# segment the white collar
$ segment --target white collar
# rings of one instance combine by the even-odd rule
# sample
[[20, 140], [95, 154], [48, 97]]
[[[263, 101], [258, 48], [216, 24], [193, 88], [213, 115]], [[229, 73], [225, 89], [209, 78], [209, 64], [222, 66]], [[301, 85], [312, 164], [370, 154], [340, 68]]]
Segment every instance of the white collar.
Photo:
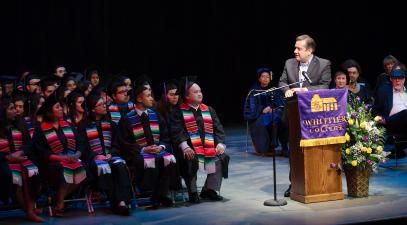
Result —
[[146, 109], [145, 111], [139, 110], [139, 109], [135, 107], [136, 113], [139, 115], [137, 116], [141, 116], [143, 112], [144, 113], [147, 115], [148, 115], [148, 110]]
[[300, 62], [300, 66], [309, 66], [311, 61], [313, 58], [314, 57], [313, 54], [311, 54], [309, 59], [308, 59], [306, 63], [304, 63]]
[[404, 86], [402, 91], [396, 91], [393, 87], [393, 93], [406, 93], [406, 86], [405, 88]]
[[189, 104], [188, 105], [196, 110], [198, 110], [200, 108], [200, 104], [197, 106], [193, 106]]

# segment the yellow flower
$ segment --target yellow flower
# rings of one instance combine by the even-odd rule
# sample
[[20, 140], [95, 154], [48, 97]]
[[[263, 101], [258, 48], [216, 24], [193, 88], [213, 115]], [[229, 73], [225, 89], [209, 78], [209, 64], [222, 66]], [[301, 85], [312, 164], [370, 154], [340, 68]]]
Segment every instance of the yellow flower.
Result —
[[383, 150], [383, 147], [382, 146], [378, 146], [376, 150], [378, 151], [376, 152], [380, 154]]
[[357, 160], [353, 160], [351, 163], [353, 167], [354, 165], [354, 167], [358, 165], [358, 164]]
[[351, 127], [354, 123], [354, 120], [353, 119], [349, 119], [348, 122], [348, 123]]
[[345, 152], [348, 156], [350, 153], [350, 149], [348, 147], [345, 151]]
[[366, 152], [369, 154], [373, 153], [372, 152], [372, 150], [369, 146], [369, 149], [368, 147]]
[[374, 119], [375, 122], [378, 122], [383, 119], [382, 118], [381, 116], [376, 116]]
[[364, 147], [362, 147], [361, 150], [363, 152], [367, 152], [368, 148]]
[[348, 143], [350, 141], [350, 137], [348, 133], [345, 133], [345, 138]]
[[360, 128], [364, 129], [366, 126], [366, 122], [362, 122], [361, 124], [360, 122]]

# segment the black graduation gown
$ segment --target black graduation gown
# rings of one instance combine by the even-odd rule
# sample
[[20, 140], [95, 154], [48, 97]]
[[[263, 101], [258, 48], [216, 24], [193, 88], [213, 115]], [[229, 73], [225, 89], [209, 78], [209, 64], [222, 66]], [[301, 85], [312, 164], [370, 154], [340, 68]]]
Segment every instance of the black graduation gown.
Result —
[[[175, 145], [178, 146], [183, 142], [186, 141], [191, 148], [193, 146], [187, 130], [184, 123], [183, 115], [181, 109], [177, 108], [172, 111], [170, 115], [170, 129], [171, 138]], [[181, 176], [185, 178], [195, 176], [198, 170], [198, 160], [188, 160], [184, 159], [183, 152], [181, 149], [177, 148], [176, 155], [178, 164], [180, 168]], [[224, 129], [214, 109], [209, 106], [209, 111], [212, 118], [213, 124], [213, 134], [215, 147], [220, 143], [225, 144], [225, 134]], [[190, 107], [196, 121], [202, 142], [203, 142], [205, 138], [203, 118], [200, 109], [196, 110]], [[223, 174], [227, 176], [227, 165], [223, 164], [222, 168], [224, 172]]]
[[[0, 179], [2, 183], [0, 186], [0, 201], [7, 203], [10, 196], [13, 190], [12, 179], [12, 173], [8, 165], [7, 158], [6, 160], [7, 153], [0, 152]], [[31, 139], [28, 131], [24, 125], [22, 120], [17, 122], [21, 124], [20, 129], [24, 129], [21, 131], [22, 135], [22, 144], [21, 149], [28, 158], [30, 160], [35, 164], [38, 164], [33, 156]], [[40, 192], [40, 188], [41, 184], [39, 175], [35, 175], [30, 178], [28, 178], [26, 183], [23, 183], [23, 185], [28, 185], [29, 192], [32, 198], [36, 198]], [[16, 127], [12, 126], [6, 133], [6, 136], [1, 138], [7, 138], [11, 152], [15, 152], [14, 141], [12, 140], [11, 129]]]
[[[65, 183], [63, 172], [63, 168], [58, 162], [49, 160], [50, 155], [55, 154], [51, 149], [48, 143], [44, 133], [41, 128], [39, 123], [34, 132], [33, 141], [33, 149], [34, 153], [38, 159], [38, 165], [40, 172], [40, 174], [45, 183], [54, 187], [57, 187], [61, 184]], [[84, 137], [78, 134], [75, 128], [71, 126], [76, 142], [76, 151], [83, 152], [84, 146]], [[55, 130], [58, 137], [63, 146], [66, 148], [67, 144], [67, 140], [65, 136], [61, 127]]]
[[[125, 159], [127, 164], [133, 175], [136, 186], [141, 193], [149, 191], [153, 191], [153, 197], [162, 196], [166, 196], [168, 192], [170, 182], [172, 178], [171, 176], [174, 172], [175, 167], [173, 163], [170, 164], [164, 168], [164, 158], [157, 156], [155, 159], [155, 168], [144, 168], [144, 157], [140, 154], [143, 147], [136, 143], [136, 140], [132, 131], [130, 122], [127, 115], [120, 119], [118, 127], [118, 135], [114, 142], [114, 148], [118, 149], [121, 156]], [[167, 128], [161, 116], [156, 112], [159, 124], [160, 134], [160, 140], [159, 145], [165, 145], [167, 150], [172, 147], [168, 144], [170, 142]], [[147, 131], [144, 129], [149, 129], [149, 126], [143, 126], [144, 132], [151, 134], [151, 130]]]
[[[111, 170], [111, 174], [105, 174], [98, 176], [97, 167], [96, 163], [94, 159], [98, 154], [92, 151], [89, 140], [87, 134], [87, 129], [95, 124], [98, 132], [98, 138], [99, 138], [103, 153], [103, 155], [107, 155], [105, 146], [104, 145], [104, 139], [102, 131], [101, 122], [97, 120], [94, 124], [93, 122], [80, 124], [78, 128], [78, 132], [80, 136], [84, 137], [85, 141], [84, 151], [83, 154], [83, 158], [89, 168], [88, 179], [93, 183], [97, 182], [97, 187], [105, 192], [110, 200], [112, 205], [118, 202], [123, 201], [128, 201], [132, 198], [133, 194], [130, 178], [127, 167], [125, 163], [113, 163], [113, 161], [108, 162], [110, 166]], [[113, 122], [110, 121], [111, 131], [112, 135], [111, 140], [113, 144], [116, 137], [117, 125]], [[116, 149], [111, 149], [110, 155], [114, 156], [118, 156]]]

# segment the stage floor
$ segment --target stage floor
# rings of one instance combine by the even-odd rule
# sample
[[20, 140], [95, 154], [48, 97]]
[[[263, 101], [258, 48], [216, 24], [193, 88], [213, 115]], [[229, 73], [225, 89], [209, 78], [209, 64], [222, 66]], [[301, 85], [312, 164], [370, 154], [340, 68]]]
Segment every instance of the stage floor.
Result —
[[[354, 199], [346, 197], [346, 181], [343, 175], [343, 191], [345, 195], [345, 200], [319, 203], [304, 204], [287, 199], [288, 205], [280, 207], [269, 207], [263, 206], [263, 201], [273, 197], [272, 157], [262, 157], [254, 155], [249, 142], [250, 151], [246, 152], [246, 134], [244, 128], [230, 126], [227, 130], [227, 151], [231, 158], [231, 162], [229, 170], [229, 179], [224, 180], [221, 195], [225, 197], [224, 202], [206, 202], [196, 205], [189, 206], [178, 202], [177, 207], [154, 210], [142, 208], [133, 209], [130, 217], [123, 217], [112, 215], [106, 208], [97, 208], [95, 215], [88, 215], [85, 208], [70, 209], [66, 214], [66, 218], [46, 218], [46, 224], [95, 224], [99, 225], [110, 224], [130, 225], [143, 224], [183, 224], [187, 225], [220, 224], [238, 224], [242, 225], [255, 224], [344, 224], [370, 222], [369, 223], [382, 223], [384, 219], [389, 223], [402, 222], [407, 215], [407, 158], [400, 159], [398, 168], [394, 168], [395, 160], [390, 160], [381, 167], [379, 173], [371, 176], [370, 183], [370, 197]], [[289, 167], [287, 158], [277, 156], [277, 188], [278, 198], [283, 198], [283, 193], [289, 185], [288, 175]], [[22, 214], [20, 210], [9, 213], [0, 212], [0, 225], [7, 224], [31, 224], [20, 218]], [[201, 173], [199, 177], [201, 186], [204, 177]]]

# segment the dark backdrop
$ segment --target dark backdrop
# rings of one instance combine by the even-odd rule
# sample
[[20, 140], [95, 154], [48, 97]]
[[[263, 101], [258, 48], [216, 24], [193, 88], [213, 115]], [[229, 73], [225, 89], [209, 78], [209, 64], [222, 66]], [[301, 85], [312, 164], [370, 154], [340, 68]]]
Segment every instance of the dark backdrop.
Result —
[[317, 42], [317, 55], [331, 60], [334, 68], [347, 58], [354, 58], [362, 64], [363, 75], [372, 81], [382, 70], [381, 61], [385, 55], [392, 54], [404, 61], [405, 38], [403, 34], [405, 18], [403, 8], [388, 2], [373, 3], [369, 2], [343, 1], [301, 2], [263, 0], [265, 1], [234, 1], [228, 2], [216, 0], [164, 1], [135, 1], [131, 4], [120, 1], [95, 0], [91, 1], [76, 0], [65, 1], [29, 1], [15, 0], [1, 7], [1, 54], [0, 74], [17, 74], [19, 69], [26, 67], [43, 74], [49, 73], [53, 64], [65, 63], [70, 71], [82, 71], [87, 65], [96, 64], [102, 68], [104, 80], [120, 72], [136, 74], [147, 73], [157, 85], [162, 79], [197, 74], [205, 95], [205, 101], [216, 109], [225, 123], [242, 122], [242, 107], [243, 99], [249, 87], [256, 79], [255, 69], [264, 66], [271, 67], [275, 74], [275, 80], [280, 76], [285, 60], [292, 56], [295, 37], [304, 33], [311, 35]]

